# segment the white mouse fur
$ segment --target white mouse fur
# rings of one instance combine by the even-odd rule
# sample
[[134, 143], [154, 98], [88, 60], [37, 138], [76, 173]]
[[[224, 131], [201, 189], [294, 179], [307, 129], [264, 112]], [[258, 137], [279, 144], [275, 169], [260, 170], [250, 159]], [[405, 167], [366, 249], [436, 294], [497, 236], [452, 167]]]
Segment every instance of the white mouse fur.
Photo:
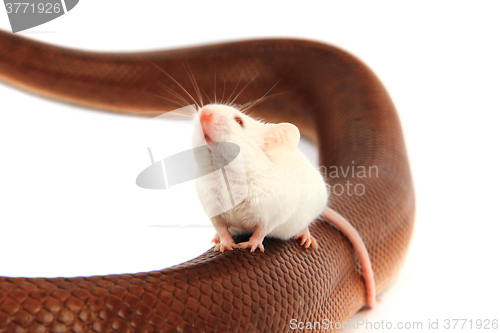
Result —
[[[327, 204], [328, 196], [326, 184], [318, 171], [296, 147], [300, 137], [298, 130], [293, 124], [266, 124], [256, 120], [229, 106], [212, 104], [202, 108], [195, 117], [195, 122], [202, 127], [203, 136], [197, 130], [193, 136], [193, 145], [198, 146], [213, 142], [232, 142], [240, 147], [244, 162], [244, 173], [236, 168], [226, 168], [227, 176], [232, 192], [242, 187], [237, 181], [246, 181], [248, 192], [246, 198], [235, 207], [211, 219], [220, 237], [224, 227], [228, 228], [230, 234], [254, 233], [258, 228], [261, 234], [286, 240], [303, 232], [323, 211]], [[197, 178], [196, 185], [200, 199], [205, 207], [218, 204], [218, 198], [228, 190], [221, 187], [217, 176]]]

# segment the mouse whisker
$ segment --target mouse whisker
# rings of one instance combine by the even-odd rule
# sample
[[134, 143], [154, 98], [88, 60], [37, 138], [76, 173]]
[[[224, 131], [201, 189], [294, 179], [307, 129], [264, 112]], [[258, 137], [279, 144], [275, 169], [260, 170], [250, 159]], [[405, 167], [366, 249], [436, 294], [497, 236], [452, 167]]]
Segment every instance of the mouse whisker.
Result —
[[262, 97], [256, 101], [246, 108], [244, 109], [245, 111], [260, 103], [269, 93], [279, 82], [281, 80], [278, 80]]
[[258, 74], [257, 72], [249, 81], [240, 91], [234, 98], [231, 102], [231, 104], [232, 106], [235, 101], [240, 95], [248, 86], [255, 78]]
[[202, 95], [200, 90], [193, 72], [192, 72], [191, 68], [187, 62], [183, 62], [183, 65], [189, 77], [197, 95], [200, 101], [200, 104], [202, 108], [204, 106], [203, 99]]
[[217, 74], [217, 69], [215, 69], [214, 80], [214, 102], [217, 103], [217, 86], [216, 82]]
[[205, 94], [205, 95], [210, 103], [214, 103], [212, 101], [206, 92], [202, 90], [203, 94]]
[[177, 101], [163, 96], [157, 95], [155, 95], [155, 96], [165, 100], [167, 100], [178, 105], [179, 106], [184, 107], [188, 105], [184, 104], [183, 104]]
[[242, 74], [242, 73], [241, 71], [237, 82], [236, 85], [233, 90], [224, 104], [229, 105], [228, 103], [231, 98], [236, 90], [236, 89], [238, 86], [241, 80]]
[[176, 80], [167, 72], [153, 62], [151, 63], [156, 66], [158, 68], [166, 75], [184, 91], [193, 101], [197, 106], [199, 109], [200, 107], [200, 105], [198, 103], [188, 91]]
[[[244, 112], [245, 112], [251, 107], [259, 104], [272, 97], [283, 94], [291, 92], [293, 90], [288, 90], [290, 91], [277, 92], [279, 93], [272, 94], [258, 98], [249, 102], [245, 103], [241, 105], [242, 109], [239, 111]], [[251, 104], [255, 103], [255, 105], [253, 105]]]
[[221, 99], [221, 103], [225, 103], [222, 101], [224, 101], [224, 97], [226, 88], [226, 80], [224, 79], [223, 91]]
[[189, 102], [187, 100], [174, 90], [162, 82], [158, 80], [158, 82], [161, 87], [169, 92], [179, 99], [180, 101], [184, 103], [183, 107], [189, 105]]
[[175, 115], [182, 118], [183, 117], [185, 118], [192, 119], [194, 118], [194, 114], [190, 115], [185, 114], [173, 111], [168, 111], [165, 113], [168, 113], [170, 115]]

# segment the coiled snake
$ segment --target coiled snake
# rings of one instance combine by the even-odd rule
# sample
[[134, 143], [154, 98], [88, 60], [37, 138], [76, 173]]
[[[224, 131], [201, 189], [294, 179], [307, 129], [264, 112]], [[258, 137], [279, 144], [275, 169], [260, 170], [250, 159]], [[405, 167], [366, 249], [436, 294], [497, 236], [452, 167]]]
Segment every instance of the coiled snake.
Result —
[[[362, 236], [371, 257], [378, 294], [387, 288], [401, 267], [411, 238], [414, 220], [415, 200], [408, 160], [398, 116], [387, 92], [372, 72], [355, 57], [335, 47], [315, 42], [289, 39], [253, 40], [154, 52], [132, 53], [97, 53], [72, 50], [41, 43], [0, 31], [0, 80], [41, 95], [84, 106], [121, 113], [153, 116], [178, 107], [173, 97], [188, 98], [181, 86], [194, 96], [193, 76], [203, 93], [216, 91], [217, 96], [239, 90], [247, 83], [235, 102], [242, 104], [258, 100], [274, 88], [273, 93], [251, 108], [255, 114], [268, 120], [292, 122], [319, 145], [321, 165], [327, 170], [337, 167], [377, 167], [377, 175], [365, 177], [349, 174], [339, 177], [326, 172], [328, 185], [363, 184], [363, 195], [333, 194], [329, 205], [348, 219]], [[357, 257], [348, 239], [326, 222], [317, 221], [310, 232], [319, 241], [317, 250], [305, 250], [295, 241], [265, 240], [265, 253], [251, 253], [239, 250], [221, 253], [211, 250], [190, 261], [164, 270], [133, 274], [64, 278], [0, 278], [0, 332], [87, 332], [291, 332], [290, 321], [313, 322], [325, 319], [335, 322], [345, 321], [366, 303], [365, 287]], [[168, 96], [168, 101], [157, 96]]]

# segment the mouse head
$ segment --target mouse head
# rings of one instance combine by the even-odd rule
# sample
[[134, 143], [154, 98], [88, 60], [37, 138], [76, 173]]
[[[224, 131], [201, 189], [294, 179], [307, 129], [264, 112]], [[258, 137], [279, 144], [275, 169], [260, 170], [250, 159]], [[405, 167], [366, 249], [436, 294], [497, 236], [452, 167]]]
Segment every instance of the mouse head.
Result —
[[[239, 145], [241, 149], [247, 157], [254, 157], [273, 156], [291, 153], [295, 150], [300, 139], [300, 133], [296, 126], [290, 123], [270, 124], [266, 124], [256, 120], [246, 115], [235, 108], [226, 105], [210, 104], [200, 109], [196, 116], [195, 121], [200, 123], [204, 139], [209, 146], [211, 142], [230, 142]], [[200, 144], [200, 136], [194, 144]]]

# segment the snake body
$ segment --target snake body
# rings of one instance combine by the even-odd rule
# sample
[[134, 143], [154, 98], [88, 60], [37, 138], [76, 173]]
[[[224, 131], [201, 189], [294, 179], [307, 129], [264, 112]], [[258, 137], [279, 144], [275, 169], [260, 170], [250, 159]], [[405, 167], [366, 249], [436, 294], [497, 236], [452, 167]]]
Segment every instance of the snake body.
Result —
[[[252, 107], [253, 114], [272, 122], [285, 121], [296, 124], [303, 133], [317, 142], [326, 180], [335, 193], [330, 196], [329, 206], [343, 215], [360, 234], [371, 257], [377, 292], [382, 292], [392, 282], [402, 265], [412, 236], [415, 207], [414, 191], [401, 127], [395, 108], [382, 84], [362, 62], [341, 49], [317, 42], [289, 39], [270, 39], [243, 41], [163, 51], [135, 53], [95, 53], [56, 47], [0, 31], [0, 80], [35, 93], [79, 105], [120, 113], [153, 116], [178, 107], [177, 103], [157, 96], [181, 97], [191, 102], [181, 87], [199, 100], [208, 97], [203, 92], [214, 92], [218, 96], [243, 89], [234, 102], [241, 104], [258, 100], [274, 87], [273, 93]], [[325, 222], [316, 221], [310, 232], [318, 241], [318, 249], [305, 251], [297, 242], [266, 239], [264, 254], [238, 250], [216, 254], [212, 249], [188, 262], [158, 271], [133, 274], [62, 278], [22, 278], [0, 277], [0, 331], [7, 332], [285, 332], [293, 331], [290, 322], [345, 322], [366, 303], [366, 292], [358, 259], [351, 244], [343, 234]], [[336, 168], [359, 167], [376, 167], [377, 174], [370, 177], [336, 176], [330, 172]], [[363, 195], [339, 194], [348, 182], [364, 187]], [[200, 89], [200, 97], [192, 82], [193, 76]]]

